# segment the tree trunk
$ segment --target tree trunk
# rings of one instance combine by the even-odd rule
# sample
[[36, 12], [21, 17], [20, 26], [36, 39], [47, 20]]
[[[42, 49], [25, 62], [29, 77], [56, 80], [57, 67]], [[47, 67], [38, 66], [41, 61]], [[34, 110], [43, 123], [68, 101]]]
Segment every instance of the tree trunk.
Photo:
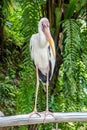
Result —
[[58, 77], [60, 66], [62, 63], [63, 62], [61, 54], [61, 48], [59, 46], [61, 40], [62, 43], [62, 38], [60, 37], [60, 33], [62, 33], [62, 27], [57, 25], [56, 24], [56, 18], [55, 14], [56, 16], [55, 12], [56, 8], [59, 8], [60, 10], [60, 20], [63, 20], [64, 19], [63, 14], [63, 9], [64, 1], [62, 0], [58, 0], [60, 1], [54, 0], [50, 1], [48, 0], [47, 3], [46, 7], [48, 8], [46, 8], [47, 12], [47, 16], [50, 22], [51, 26], [51, 27], [55, 29], [55, 31], [53, 35], [53, 38], [55, 42], [56, 50], [56, 63], [54, 73], [53, 78], [50, 84], [50, 86], [53, 86], [51, 87], [50, 88], [50, 94], [52, 95], [54, 93], [56, 86], [56, 84]]

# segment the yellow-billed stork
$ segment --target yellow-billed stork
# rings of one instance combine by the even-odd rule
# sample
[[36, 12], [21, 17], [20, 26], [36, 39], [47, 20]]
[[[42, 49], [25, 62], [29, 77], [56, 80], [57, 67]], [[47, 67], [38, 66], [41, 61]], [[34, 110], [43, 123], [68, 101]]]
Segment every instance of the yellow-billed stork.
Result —
[[54, 70], [56, 57], [55, 45], [52, 37], [50, 31], [50, 24], [48, 19], [46, 18], [41, 18], [40, 22], [39, 20], [38, 29], [38, 33], [32, 35], [30, 39], [30, 49], [31, 57], [34, 62], [36, 69], [36, 75], [37, 79], [36, 86], [35, 103], [34, 110], [32, 113], [34, 113], [38, 114], [37, 109], [37, 100], [38, 92], [39, 84], [39, 80], [43, 81], [41, 82], [45, 84], [46, 84], [46, 114], [50, 113], [49, 112], [48, 103], [48, 89], [49, 83], [52, 78]]

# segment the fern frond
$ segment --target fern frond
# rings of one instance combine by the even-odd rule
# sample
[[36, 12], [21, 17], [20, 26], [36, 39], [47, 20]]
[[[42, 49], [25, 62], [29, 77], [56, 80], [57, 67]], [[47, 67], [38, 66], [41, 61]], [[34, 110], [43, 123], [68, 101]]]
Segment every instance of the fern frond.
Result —
[[72, 94], [73, 93], [77, 90], [76, 89], [77, 84], [75, 79], [76, 79], [77, 68], [77, 64], [80, 58], [80, 47], [81, 49], [80, 44], [81, 46], [80, 32], [79, 27], [76, 22], [72, 19], [68, 20], [66, 20], [63, 24], [63, 30], [65, 35], [64, 44], [65, 45], [64, 52], [63, 57], [64, 55], [64, 80], [65, 78], [64, 82], [65, 80], [64, 84], [67, 88], [67, 89], [70, 93], [70, 89]]
[[22, 30], [24, 35], [27, 42], [29, 41], [29, 39], [33, 33], [36, 33], [37, 29], [37, 25], [40, 18], [40, 12], [39, 14], [41, 7], [40, 9], [40, 5], [39, 2], [35, 2], [33, 1], [31, 2], [27, 1], [25, 2], [24, 3], [23, 7], [24, 9], [23, 14], [23, 18], [24, 20], [22, 26]]
[[81, 56], [83, 62], [87, 69], [87, 28], [85, 28], [81, 34], [81, 41], [82, 39], [81, 44], [82, 42], [81, 51], [82, 51]]

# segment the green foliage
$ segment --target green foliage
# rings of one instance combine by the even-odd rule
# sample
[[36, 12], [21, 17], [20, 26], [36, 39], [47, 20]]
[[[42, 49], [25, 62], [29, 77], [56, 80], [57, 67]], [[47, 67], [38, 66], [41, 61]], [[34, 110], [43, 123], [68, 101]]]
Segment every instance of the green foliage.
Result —
[[70, 94], [75, 92], [76, 91], [76, 87], [77, 85], [76, 78], [78, 81], [77, 76], [77, 67], [78, 67], [77, 63], [79, 62], [80, 58], [80, 45], [81, 47], [80, 42], [81, 44], [80, 34], [79, 27], [75, 21], [71, 19], [72, 20], [66, 20], [63, 24], [64, 31], [63, 29], [63, 31], [66, 36], [65, 35], [64, 45], [65, 43], [64, 54], [64, 82], [65, 80], [64, 84], [65, 88], [67, 91], [68, 92], [70, 92]]
[[[20, 50], [16, 45], [15, 47], [16, 42], [15, 44], [16, 41], [13, 41], [13, 37], [10, 37], [11, 28], [10, 24], [7, 24], [11, 22], [9, 22], [7, 23], [8, 16], [10, 20], [11, 17], [9, 17], [12, 12], [11, 12], [13, 8], [13, 4], [11, 0], [5, 1], [1, 1], [2, 6], [3, 22], [4, 20], [3, 28], [5, 28], [4, 31], [4, 36], [2, 40], [2, 44], [0, 46], [0, 74], [1, 72], [0, 79], [0, 110], [4, 112], [5, 115], [8, 115], [15, 114], [16, 110], [15, 111], [16, 106], [15, 101], [16, 88], [18, 84], [19, 81], [17, 80], [18, 76], [18, 72], [16, 72], [20, 70], [17, 67], [17, 65], [19, 61], [18, 57], [19, 53], [18, 49], [19, 50]], [[3, 29], [2, 32], [3, 34]], [[6, 25], [6, 29], [5, 27]], [[14, 21], [13, 22], [14, 24]]]
[[81, 43], [82, 43], [81, 50], [82, 51], [81, 56], [82, 60], [86, 67], [87, 69], [87, 45], [86, 47], [87, 39], [87, 28], [85, 29], [83, 29], [81, 35], [81, 40], [82, 38]]
[[23, 34], [21, 30], [22, 22], [23, 22], [22, 15], [22, 10], [20, 5], [17, 1], [17, 3], [14, 2], [14, 6], [13, 4], [14, 8], [12, 10], [9, 14], [7, 18], [6, 19], [5, 26], [4, 27], [4, 31], [5, 39], [8, 41], [13, 42], [17, 45], [19, 46], [23, 45], [24, 39]]
[[19, 89], [17, 91], [17, 113], [28, 113], [32, 111], [33, 111], [34, 102], [35, 88], [36, 88], [35, 83], [34, 71], [31, 65], [30, 64], [32, 63], [29, 63], [29, 66], [24, 67], [23, 71], [20, 73], [21, 81], [19, 87]]
[[4, 0], [2, 1], [3, 5], [3, 14], [5, 17], [5, 19], [8, 15], [13, 9], [13, 0]]
[[84, 56], [85, 54], [84, 47], [86, 42], [82, 42], [82, 33], [80, 32], [80, 28], [75, 20], [71, 19], [69, 20], [65, 20], [65, 21], [62, 26], [63, 26], [63, 31], [65, 36], [64, 39], [64, 51], [63, 58], [64, 56], [63, 69], [63, 81], [64, 83], [63, 88], [63, 92], [65, 96], [65, 105], [66, 103], [65, 111], [81, 111], [83, 110], [81, 106], [85, 106], [87, 101], [87, 99], [85, 103], [85, 100], [83, 100], [87, 98], [86, 92], [85, 94], [84, 87], [87, 91], [87, 83], [86, 64], [84, 64], [82, 56], [84, 52]]
[[10, 79], [7, 75], [7, 77], [4, 77], [6, 78], [1, 81], [0, 82], [0, 109], [4, 111], [3, 112], [6, 114], [4, 115], [10, 115], [15, 113], [14, 109], [15, 107], [15, 89], [13, 83], [12, 85]]
[[76, 8], [77, 1], [73, 0], [70, 0], [69, 4], [67, 5], [66, 6], [66, 11], [65, 18], [71, 18], [73, 15]]
[[[73, 17], [75, 13], [78, 14], [79, 14], [79, 13], [84, 6], [85, 6], [86, 2], [86, 0], [82, 1], [70, 0], [68, 6], [66, 3], [65, 7], [66, 7], [65, 19], [68, 19]], [[77, 16], [78, 16], [78, 15], [77, 14]]]
[[29, 39], [32, 34], [36, 32], [37, 32], [37, 25], [40, 18], [41, 15], [42, 17], [41, 13], [40, 8], [41, 10], [40, 3], [37, 1], [31, 1], [33, 2], [29, 1], [25, 1], [27, 2], [24, 2], [23, 6], [24, 10], [23, 11], [23, 17], [24, 21], [23, 19], [22, 29], [24, 36], [25, 37], [27, 42], [29, 42]]

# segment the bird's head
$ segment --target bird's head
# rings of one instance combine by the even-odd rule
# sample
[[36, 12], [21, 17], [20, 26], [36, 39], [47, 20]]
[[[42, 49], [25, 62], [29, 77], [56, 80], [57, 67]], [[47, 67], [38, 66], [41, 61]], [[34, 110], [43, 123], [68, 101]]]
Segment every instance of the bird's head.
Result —
[[39, 30], [43, 32], [46, 38], [47, 42], [47, 44], [48, 42], [52, 50], [53, 55], [55, 58], [55, 50], [53, 38], [52, 38], [50, 30], [50, 24], [48, 19], [46, 18], [42, 18], [39, 23]]

